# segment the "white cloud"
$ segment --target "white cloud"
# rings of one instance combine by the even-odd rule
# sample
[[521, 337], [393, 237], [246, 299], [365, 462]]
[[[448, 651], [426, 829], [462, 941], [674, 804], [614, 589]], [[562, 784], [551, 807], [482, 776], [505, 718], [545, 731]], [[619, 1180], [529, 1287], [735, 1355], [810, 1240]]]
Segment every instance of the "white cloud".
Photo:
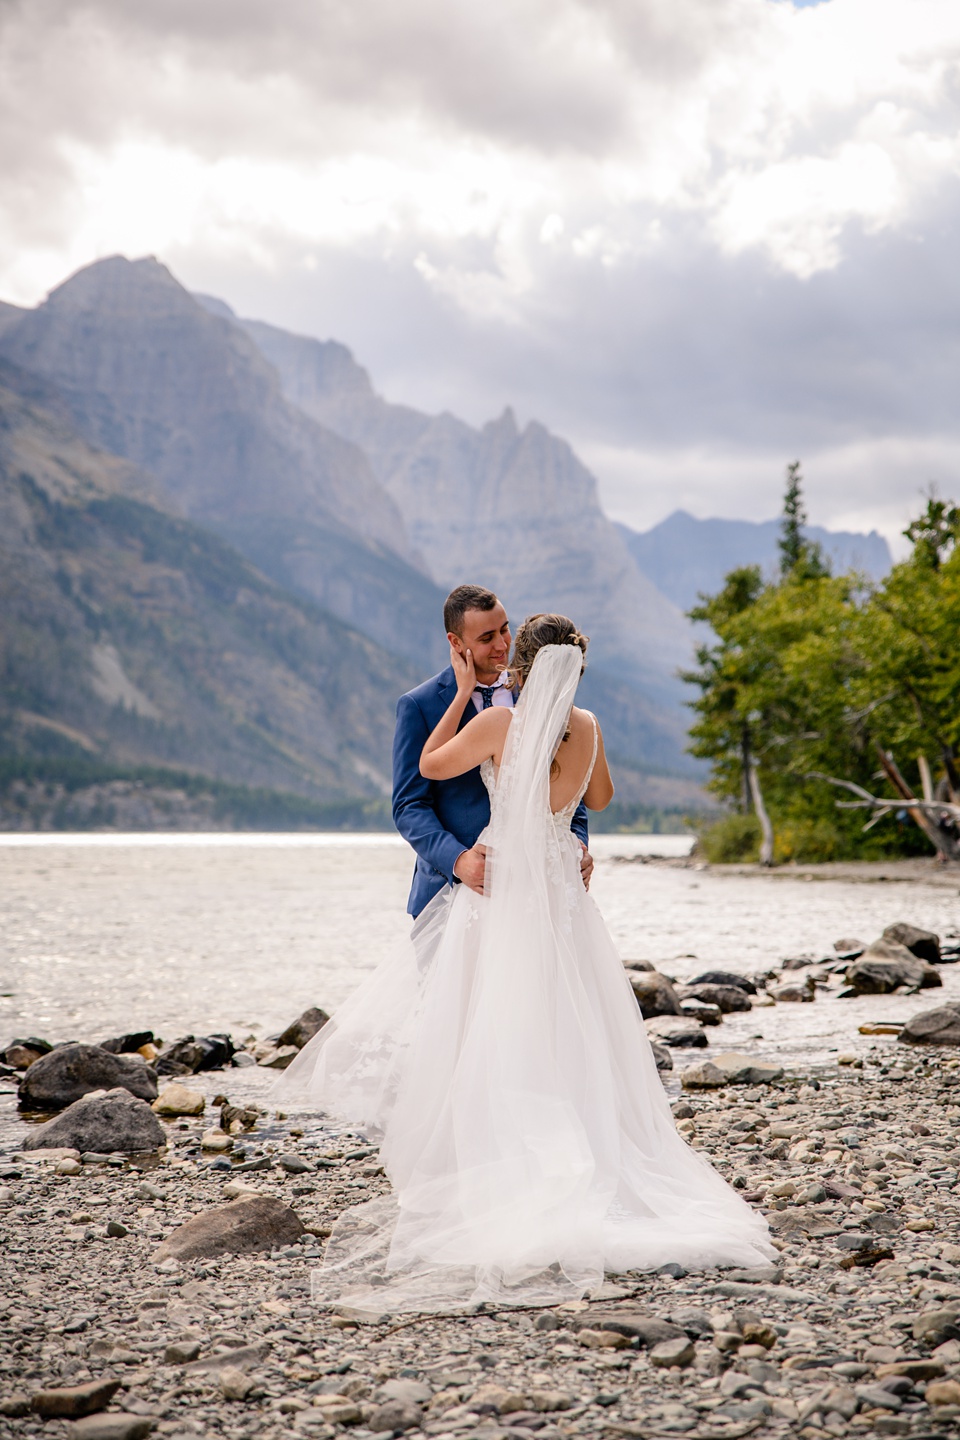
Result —
[[[798, 453], [838, 457], [885, 444], [903, 458], [883, 469], [890, 494], [908, 505], [906, 474], [929, 446], [944, 455], [960, 429], [945, 376], [955, 372], [959, 309], [951, 248], [960, 164], [960, 7], [948, 0], [833, 0], [804, 10], [774, 0], [491, 0], [477, 8], [441, 0], [207, 0], [32, 0], [0, 10], [0, 295], [31, 304], [72, 269], [106, 252], [158, 253], [189, 283], [222, 294], [241, 311], [347, 340], [393, 395], [478, 419], [512, 400], [589, 449], [612, 493], [649, 455], [677, 475], [703, 471], [714, 490], [740, 496], [735, 475]], [[857, 483], [857, 464], [836, 462], [824, 498], [844, 490], [868, 517], [888, 513]]]

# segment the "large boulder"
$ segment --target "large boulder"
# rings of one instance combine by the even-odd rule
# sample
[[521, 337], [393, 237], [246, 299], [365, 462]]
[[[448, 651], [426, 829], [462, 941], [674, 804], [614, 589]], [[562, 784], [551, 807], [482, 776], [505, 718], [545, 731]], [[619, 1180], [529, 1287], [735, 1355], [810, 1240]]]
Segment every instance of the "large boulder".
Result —
[[281, 1033], [276, 1042], [277, 1048], [294, 1045], [298, 1050], [302, 1049], [315, 1034], [328, 1023], [330, 1016], [319, 1007], [309, 1007]]
[[720, 970], [711, 970], [692, 978], [689, 983], [693, 985], [698, 984], [706, 984], [738, 987], [752, 995], [757, 993], [757, 986], [752, 979], [734, 972], [728, 972]]
[[684, 1016], [667, 1015], [655, 1017], [644, 1022], [650, 1040], [674, 1048], [702, 1048], [707, 1046], [708, 1038], [699, 1023]]
[[115, 1055], [99, 1046], [80, 1043], [69, 1043], [57, 1047], [31, 1064], [19, 1086], [19, 1106], [28, 1110], [60, 1110], [94, 1090], [110, 1090], [121, 1087], [140, 1099], [150, 1101], [157, 1097], [157, 1077], [155, 1072], [140, 1060], [124, 1055]]
[[173, 1076], [223, 1068], [230, 1063], [237, 1050], [228, 1034], [215, 1034], [207, 1037], [186, 1036], [166, 1047], [157, 1059], [156, 1068], [159, 1074]]
[[59, 1115], [32, 1130], [23, 1143], [23, 1149], [71, 1148], [83, 1152], [109, 1153], [114, 1152], [134, 1153], [154, 1151], [166, 1144], [166, 1136], [163, 1128], [147, 1102], [130, 1094], [128, 1090], [118, 1087], [102, 1093], [88, 1095], [76, 1101]]
[[667, 978], [658, 972], [630, 971], [628, 976], [642, 1015], [645, 1020], [659, 1016], [678, 1015], [682, 1013], [678, 997], [673, 985]]
[[900, 1030], [898, 1038], [906, 1043], [960, 1046], [960, 1004], [945, 1006], [922, 1012], [912, 1017]]
[[883, 939], [902, 945], [916, 957], [932, 964], [940, 963], [941, 956], [940, 938], [937, 934], [919, 928], [904, 922], [900, 922], [887, 927], [883, 933]]
[[918, 959], [903, 945], [889, 939], [880, 939], [846, 969], [845, 979], [854, 994], [876, 994], [891, 993], [903, 985], [915, 990], [942, 986], [942, 979], [938, 970], [926, 961]]
[[677, 993], [681, 1000], [696, 999], [718, 1007], [722, 1013], [731, 1013], [741, 1011], [748, 1011], [753, 1007], [747, 991], [738, 985], [730, 985], [705, 982], [699, 982], [680, 987]]
[[224, 1206], [219, 1206], [196, 1215], [179, 1227], [161, 1243], [154, 1255], [157, 1262], [170, 1258], [186, 1260], [269, 1250], [297, 1242], [304, 1233], [304, 1228], [295, 1212], [275, 1197], [263, 1195], [237, 1199]]

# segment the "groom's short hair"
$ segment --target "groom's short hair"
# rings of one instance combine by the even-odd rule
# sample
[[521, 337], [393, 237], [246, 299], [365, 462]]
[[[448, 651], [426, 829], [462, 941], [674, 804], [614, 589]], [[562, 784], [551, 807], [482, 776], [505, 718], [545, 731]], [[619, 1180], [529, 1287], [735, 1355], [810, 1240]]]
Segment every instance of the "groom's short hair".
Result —
[[443, 613], [445, 632], [461, 635], [465, 613], [469, 610], [489, 611], [498, 603], [498, 598], [492, 591], [477, 585], [463, 584], [452, 590], [445, 601]]

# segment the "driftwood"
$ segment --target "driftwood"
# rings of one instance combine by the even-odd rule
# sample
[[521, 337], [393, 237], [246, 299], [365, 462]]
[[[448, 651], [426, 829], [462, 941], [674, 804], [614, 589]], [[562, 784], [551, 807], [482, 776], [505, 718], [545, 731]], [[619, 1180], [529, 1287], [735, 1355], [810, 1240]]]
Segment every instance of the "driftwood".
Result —
[[888, 815], [905, 809], [944, 860], [960, 862], [960, 804], [933, 799], [927, 763], [920, 767], [925, 792], [930, 792], [920, 801], [913, 793], [897, 767], [892, 755], [878, 748], [880, 763], [893, 788], [898, 792], [896, 798], [878, 797], [853, 782], [813, 771], [808, 778], [818, 779], [854, 794], [858, 799], [850, 801], [836, 800], [837, 809], [871, 809], [874, 813], [862, 828], [867, 831]]

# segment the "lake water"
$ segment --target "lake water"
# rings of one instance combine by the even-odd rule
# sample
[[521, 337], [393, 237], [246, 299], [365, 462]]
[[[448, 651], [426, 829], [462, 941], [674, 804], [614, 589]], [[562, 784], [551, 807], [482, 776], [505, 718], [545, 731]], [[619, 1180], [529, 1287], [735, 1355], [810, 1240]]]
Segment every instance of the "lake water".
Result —
[[[404, 911], [412, 863], [406, 843], [392, 835], [29, 835], [0, 835], [0, 1042], [16, 1034], [92, 1040], [148, 1027], [166, 1039], [226, 1029], [237, 1038], [274, 1034], [311, 1003], [333, 1010], [388, 949], [402, 940], [410, 926]], [[887, 924], [903, 919], [947, 935], [960, 924], [957, 888], [928, 884], [877, 884], [783, 876], [733, 875], [668, 863], [690, 850], [686, 836], [603, 836], [592, 842], [597, 861], [592, 891], [625, 959], [646, 958], [677, 979], [714, 967], [752, 973], [793, 956], [825, 957], [839, 936], [877, 937]], [[867, 1040], [856, 1032], [863, 1019], [902, 1019], [947, 997], [960, 1000], [960, 965], [943, 967], [944, 989], [913, 995], [759, 1008], [708, 1031], [712, 1049], [746, 1048], [790, 1062], [835, 1061], [835, 1052], [897, 1042]]]

